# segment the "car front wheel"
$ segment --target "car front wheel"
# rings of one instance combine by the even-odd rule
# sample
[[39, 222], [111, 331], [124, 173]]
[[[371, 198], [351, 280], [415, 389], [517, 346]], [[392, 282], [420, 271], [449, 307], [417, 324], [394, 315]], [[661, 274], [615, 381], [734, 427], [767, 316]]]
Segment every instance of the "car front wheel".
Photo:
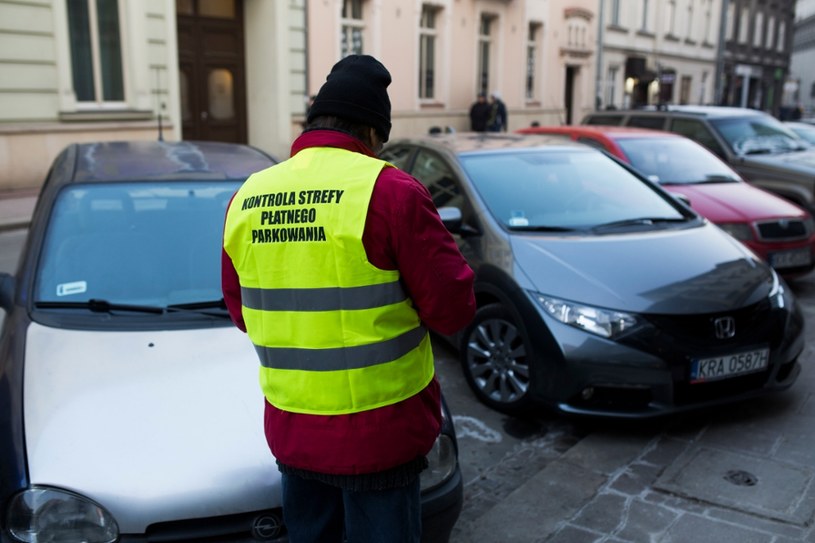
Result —
[[523, 336], [523, 332], [509, 312], [499, 304], [492, 304], [479, 308], [474, 319], [463, 335], [460, 353], [463, 372], [470, 387], [481, 402], [497, 410], [510, 413], [516, 413], [528, 406], [531, 384], [529, 363], [531, 358], [528, 343]]

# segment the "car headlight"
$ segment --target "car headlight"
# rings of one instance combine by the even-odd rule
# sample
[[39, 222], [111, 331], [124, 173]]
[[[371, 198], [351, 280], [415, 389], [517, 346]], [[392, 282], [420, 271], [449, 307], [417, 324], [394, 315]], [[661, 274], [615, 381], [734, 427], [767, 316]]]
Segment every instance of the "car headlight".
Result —
[[754, 239], [753, 231], [748, 224], [740, 223], [721, 223], [717, 225], [723, 230], [734, 238], [740, 241], [748, 241]]
[[422, 471], [420, 478], [421, 490], [423, 491], [428, 490], [437, 486], [444, 482], [453, 475], [457, 465], [456, 450], [452, 439], [447, 434], [440, 434], [427, 456], [428, 464], [428, 468]]
[[13, 496], [7, 510], [7, 525], [10, 535], [17, 541], [28, 543], [36, 543], [46, 541], [56, 543], [82, 542], [89, 543], [112, 543], [119, 537], [118, 527], [112, 516], [102, 507], [90, 500], [74, 493], [54, 488], [34, 487]]
[[628, 313], [589, 306], [566, 301], [539, 294], [534, 294], [537, 300], [549, 315], [561, 322], [605, 338], [613, 338], [636, 327], [639, 322], [636, 316]]

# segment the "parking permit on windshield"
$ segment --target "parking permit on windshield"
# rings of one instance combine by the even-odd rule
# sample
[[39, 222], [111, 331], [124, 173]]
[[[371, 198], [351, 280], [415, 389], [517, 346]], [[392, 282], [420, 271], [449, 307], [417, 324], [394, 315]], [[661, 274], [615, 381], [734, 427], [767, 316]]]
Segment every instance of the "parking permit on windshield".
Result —
[[513, 226], [520, 227], [529, 225], [529, 220], [525, 216], [523, 211], [515, 210], [510, 212], [510, 218], [508, 222], [508, 226]]
[[87, 281], [74, 281], [76, 282], [64, 283], [57, 285], [56, 295], [61, 297], [75, 294], [79, 294], [83, 293], [87, 291]]

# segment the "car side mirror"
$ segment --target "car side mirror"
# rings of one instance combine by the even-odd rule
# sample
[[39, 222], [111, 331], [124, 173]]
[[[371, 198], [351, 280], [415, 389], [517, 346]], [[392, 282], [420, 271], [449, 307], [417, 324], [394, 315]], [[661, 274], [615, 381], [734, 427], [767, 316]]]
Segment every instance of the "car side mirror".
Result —
[[444, 225], [450, 232], [464, 237], [472, 235], [477, 235], [479, 232], [475, 229], [465, 224], [463, 224], [462, 213], [460, 209], [456, 207], [440, 207], [438, 211]]
[[7, 273], [0, 272], [0, 305], [5, 311], [9, 312], [13, 304], [15, 282], [14, 277]]
[[691, 207], [691, 202], [689, 198], [685, 195], [681, 194], [672, 194], [673, 197], [684, 204], [688, 207]]

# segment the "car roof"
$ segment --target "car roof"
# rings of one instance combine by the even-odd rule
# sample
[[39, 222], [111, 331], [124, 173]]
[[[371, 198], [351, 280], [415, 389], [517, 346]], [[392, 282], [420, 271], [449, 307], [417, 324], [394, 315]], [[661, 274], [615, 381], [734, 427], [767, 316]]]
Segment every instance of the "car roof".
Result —
[[767, 114], [761, 111], [747, 108], [728, 106], [681, 105], [669, 105], [656, 107], [652, 106], [641, 109], [615, 110], [608, 110], [589, 113], [586, 117], [595, 116], [605, 116], [638, 115], [642, 114], [649, 115], [664, 115], [667, 113], [683, 113], [709, 117], [742, 117], [746, 115], [762, 116]]
[[585, 149], [584, 145], [573, 142], [565, 135], [532, 135], [516, 133], [490, 132], [457, 132], [442, 134], [400, 138], [395, 139], [388, 143], [388, 146], [408, 143], [433, 148], [441, 147], [454, 154], [468, 154], [486, 151], [494, 152], [551, 147]]
[[272, 156], [248, 145], [221, 142], [144, 140], [140, 141], [110, 141], [70, 144], [63, 153], [64, 165], [71, 174], [61, 176], [61, 183], [78, 183], [124, 181], [183, 179], [244, 179], [252, 173], [268, 167], [277, 162]]
[[519, 133], [532, 134], [541, 133], [578, 135], [593, 136], [602, 136], [615, 139], [642, 137], [646, 136], [651, 137], [655, 136], [676, 139], [683, 139], [684, 137], [676, 133], [660, 130], [644, 128], [612, 125], [566, 125], [562, 126], [541, 126], [525, 128], [518, 131]]

